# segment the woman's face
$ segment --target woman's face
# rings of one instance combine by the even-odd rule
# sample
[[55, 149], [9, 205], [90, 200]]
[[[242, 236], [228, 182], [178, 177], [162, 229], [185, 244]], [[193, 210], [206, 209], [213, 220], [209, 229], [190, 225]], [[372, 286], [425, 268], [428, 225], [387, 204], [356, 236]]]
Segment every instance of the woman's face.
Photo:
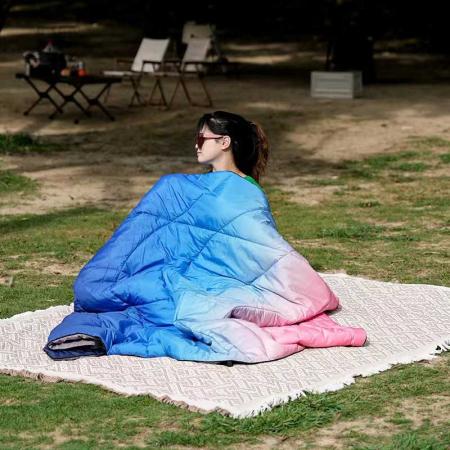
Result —
[[[205, 124], [199, 134], [200, 138], [200, 142], [197, 141], [195, 147], [197, 151], [197, 159], [199, 163], [206, 164], [211, 164], [215, 161], [224, 157], [224, 150], [229, 147], [230, 138], [228, 136], [224, 136], [213, 133]], [[199, 143], [201, 146], [199, 149]], [[203, 139], [203, 143], [201, 142]]]

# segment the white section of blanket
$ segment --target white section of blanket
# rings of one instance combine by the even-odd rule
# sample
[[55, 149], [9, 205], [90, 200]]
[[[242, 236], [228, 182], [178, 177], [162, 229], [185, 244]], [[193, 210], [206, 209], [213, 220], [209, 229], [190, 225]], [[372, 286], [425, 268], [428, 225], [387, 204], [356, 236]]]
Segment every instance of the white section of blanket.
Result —
[[439, 352], [450, 349], [450, 288], [423, 284], [403, 284], [377, 281], [340, 274], [320, 273], [341, 300], [342, 308], [331, 314], [335, 320], [344, 325], [364, 327], [368, 334], [368, 342], [362, 348], [340, 347], [321, 349], [308, 349], [284, 359], [260, 364], [227, 366], [174, 360], [167, 358], [145, 358], [121, 356], [86, 357], [69, 361], [54, 361], [42, 350], [51, 329], [73, 310], [73, 305], [52, 307], [45, 310], [23, 313], [0, 321], [0, 372], [31, 377], [49, 381], [69, 380], [96, 384], [121, 394], [132, 395], [149, 395], [160, 400], [204, 412], [218, 411], [236, 417], [251, 416], [309, 392], [323, 392], [339, 389], [353, 382], [355, 376], [367, 376], [387, 369], [397, 363], [405, 363], [432, 358]]

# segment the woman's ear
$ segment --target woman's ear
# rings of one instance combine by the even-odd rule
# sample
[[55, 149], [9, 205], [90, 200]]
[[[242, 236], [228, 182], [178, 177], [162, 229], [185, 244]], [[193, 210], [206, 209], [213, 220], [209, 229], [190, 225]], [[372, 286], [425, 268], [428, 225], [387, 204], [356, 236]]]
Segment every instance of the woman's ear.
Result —
[[225, 135], [226, 136], [223, 136], [222, 144], [223, 150], [228, 150], [226, 149], [231, 148], [231, 138], [229, 136]]

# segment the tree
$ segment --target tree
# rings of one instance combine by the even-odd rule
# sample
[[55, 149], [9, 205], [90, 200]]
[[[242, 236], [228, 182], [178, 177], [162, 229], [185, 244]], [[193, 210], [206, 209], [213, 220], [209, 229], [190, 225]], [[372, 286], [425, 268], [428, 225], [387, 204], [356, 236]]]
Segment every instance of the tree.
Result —
[[3, 28], [6, 22], [6, 20], [8, 16], [10, 8], [12, 5], [12, 0], [0, 0], [0, 33]]

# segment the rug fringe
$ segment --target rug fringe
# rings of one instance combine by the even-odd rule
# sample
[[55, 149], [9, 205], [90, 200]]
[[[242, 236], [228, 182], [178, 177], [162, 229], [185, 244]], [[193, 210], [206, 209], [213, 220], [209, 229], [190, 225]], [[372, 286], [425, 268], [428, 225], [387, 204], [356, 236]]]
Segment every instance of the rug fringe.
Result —
[[[159, 396], [147, 393], [143, 393], [136, 390], [119, 388], [113, 384], [100, 379], [91, 378], [87, 380], [70, 373], [61, 374], [46, 370], [34, 372], [21, 368], [0, 368], [0, 373], [17, 376], [22, 376], [46, 382], [58, 382], [63, 381], [95, 384], [115, 393], [128, 396], [141, 395], [147, 395], [160, 401], [182, 407], [192, 411], [204, 413], [216, 412], [236, 418], [243, 418], [256, 416], [277, 406], [307, 395], [335, 391], [343, 388], [355, 382], [357, 377], [367, 377], [385, 371], [397, 364], [406, 364], [419, 361], [435, 359], [437, 355], [450, 350], [450, 334], [449, 336], [436, 338], [436, 340], [419, 348], [405, 353], [397, 353], [376, 364], [355, 368], [353, 373], [334, 380], [330, 382], [319, 383], [312, 387], [284, 394], [270, 396], [248, 404], [243, 408], [224, 407], [216, 406], [211, 402], [201, 401], [194, 403], [189, 399], [182, 396]], [[23, 312], [9, 318], [2, 319], [2, 322], [16, 321], [28, 316], [46, 314], [50, 311], [61, 313], [73, 309], [73, 303], [66, 305], [59, 305], [40, 310]], [[334, 276], [348, 276], [343, 274], [330, 274]]]
[[128, 396], [147, 395], [159, 401], [181, 407], [194, 412], [205, 413], [215, 412], [235, 418], [240, 419], [256, 416], [275, 407], [301, 397], [313, 394], [336, 391], [354, 383], [359, 376], [366, 377], [382, 372], [397, 364], [404, 364], [433, 359], [443, 352], [450, 350], [450, 335], [434, 343], [428, 344], [419, 349], [403, 354], [397, 354], [376, 365], [367, 366], [356, 369], [355, 374], [345, 376], [331, 382], [319, 383], [315, 387], [305, 390], [300, 390], [286, 394], [270, 396], [243, 409], [227, 409], [216, 406], [206, 401], [193, 404], [192, 400], [182, 397], [171, 397], [167, 395], [159, 396], [147, 393], [143, 394], [137, 391], [117, 389], [114, 385], [107, 383], [100, 379], [95, 380], [91, 379], [87, 380], [68, 374], [62, 375], [47, 371], [37, 373], [22, 369], [10, 369], [0, 368], [0, 373], [15, 376], [22, 376], [45, 382], [80, 382], [88, 384], [94, 384], [118, 394]]
[[341, 389], [356, 382], [356, 377], [367, 377], [387, 370], [397, 364], [406, 364], [421, 361], [434, 359], [440, 354], [450, 350], [450, 336], [440, 339], [433, 343], [426, 345], [419, 349], [403, 354], [399, 354], [393, 355], [382, 362], [375, 365], [367, 366], [357, 369], [355, 374], [346, 376], [332, 382], [328, 382], [316, 385], [316, 387], [306, 390], [301, 390], [291, 393], [283, 395], [278, 395], [264, 399], [262, 404], [255, 405], [243, 410], [235, 410], [229, 413], [230, 417], [241, 419], [256, 416], [277, 406], [299, 398], [299, 397], [314, 394], [336, 391]]
[[56, 383], [60, 382], [77, 383], [96, 385], [111, 392], [128, 397], [141, 395], [151, 397], [158, 401], [187, 409], [193, 412], [197, 412], [205, 414], [213, 412], [217, 412], [228, 417], [231, 412], [219, 406], [214, 406], [214, 402], [202, 401], [195, 403], [190, 399], [182, 397], [170, 397], [166, 394], [160, 396], [150, 393], [143, 393], [137, 390], [129, 389], [119, 389], [113, 384], [104, 381], [100, 379], [92, 379], [94, 378], [85, 379], [79, 376], [69, 373], [55, 375], [52, 371], [33, 372], [26, 369], [0, 368], [0, 374], [29, 378], [37, 381], [41, 381], [47, 383]]

